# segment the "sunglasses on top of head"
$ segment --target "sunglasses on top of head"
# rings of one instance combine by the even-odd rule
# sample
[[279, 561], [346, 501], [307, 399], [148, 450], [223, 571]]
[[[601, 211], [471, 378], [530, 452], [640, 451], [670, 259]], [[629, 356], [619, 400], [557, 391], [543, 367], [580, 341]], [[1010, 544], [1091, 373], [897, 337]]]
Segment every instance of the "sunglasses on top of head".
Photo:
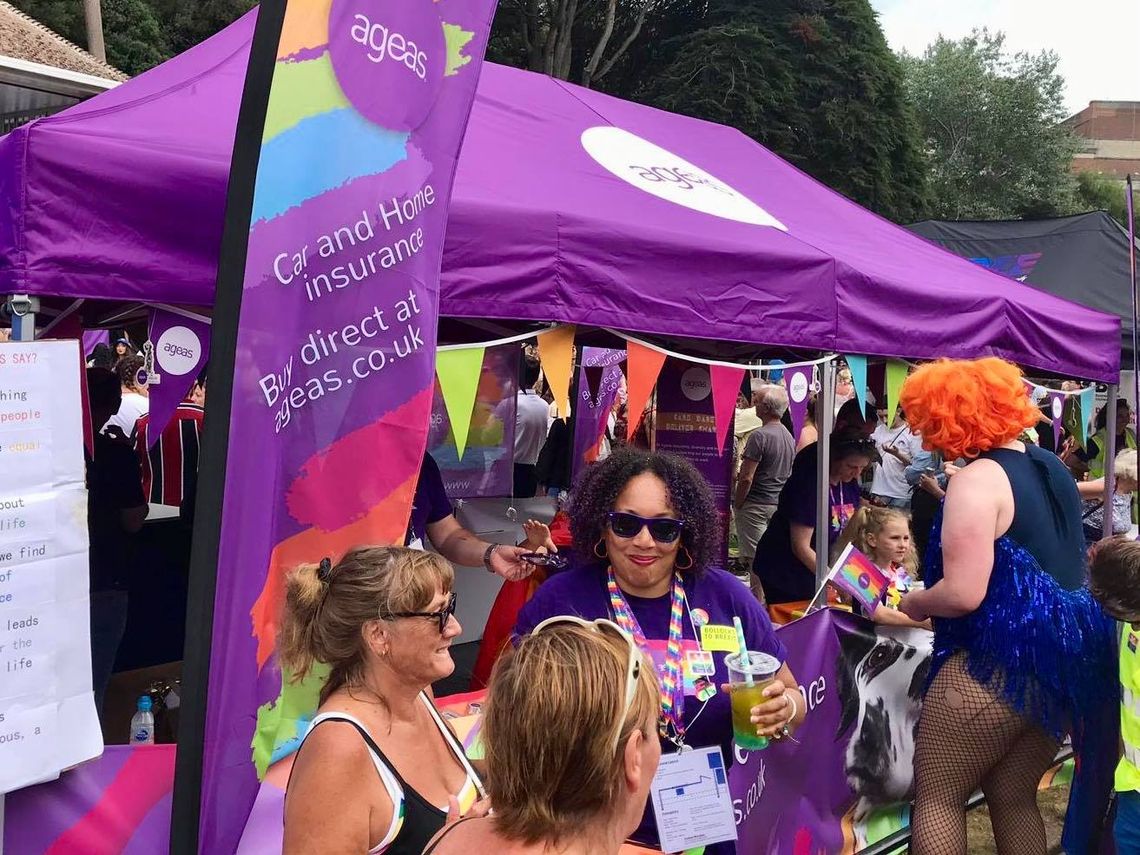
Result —
[[641, 671], [642, 656], [633, 637], [615, 623], [607, 619], [586, 620], [573, 615], [560, 615], [545, 619], [532, 630], [531, 635], [535, 635], [547, 628], [560, 625], [570, 625], [582, 627], [603, 634], [608, 634], [619, 639], [627, 645], [627, 660], [623, 712], [617, 722], [616, 731], [613, 737], [613, 753], [617, 753], [618, 745], [623, 724], [634, 702]]
[[635, 537], [640, 534], [643, 528], [648, 528], [650, 534], [654, 541], [664, 544], [670, 544], [678, 540], [684, 527], [684, 521], [670, 518], [645, 518], [634, 514], [623, 512], [610, 512], [608, 516], [609, 527], [615, 536], [628, 539]]
[[384, 620], [391, 620], [399, 618], [410, 618], [414, 617], [429, 618], [438, 621], [438, 627], [440, 634], [444, 633], [450, 619], [456, 611], [457, 597], [456, 592], [451, 592], [446, 605], [439, 610], [432, 612], [380, 612], [380, 618]]

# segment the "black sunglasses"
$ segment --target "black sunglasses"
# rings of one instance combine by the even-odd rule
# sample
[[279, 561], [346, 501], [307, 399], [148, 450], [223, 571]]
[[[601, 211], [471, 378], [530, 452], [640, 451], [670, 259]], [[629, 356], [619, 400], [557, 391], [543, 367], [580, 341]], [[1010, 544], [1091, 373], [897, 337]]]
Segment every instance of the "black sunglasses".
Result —
[[445, 606], [440, 610], [433, 612], [399, 612], [381, 613], [380, 618], [386, 620], [415, 617], [430, 618], [438, 621], [439, 631], [443, 635], [450, 619], [455, 614], [457, 603], [457, 594], [452, 592]]
[[610, 512], [608, 516], [609, 526], [614, 535], [623, 538], [632, 538], [637, 536], [643, 528], [647, 527], [653, 540], [659, 543], [668, 544], [675, 542], [680, 536], [685, 523], [681, 520], [666, 518], [644, 518], [627, 512]]

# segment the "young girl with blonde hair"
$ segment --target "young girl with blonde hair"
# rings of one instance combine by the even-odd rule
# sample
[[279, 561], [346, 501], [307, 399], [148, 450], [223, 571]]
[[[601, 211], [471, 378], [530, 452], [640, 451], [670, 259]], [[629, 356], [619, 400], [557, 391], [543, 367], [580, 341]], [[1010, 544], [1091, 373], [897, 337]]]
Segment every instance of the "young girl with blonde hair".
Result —
[[883, 596], [883, 606], [875, 610], [872, 620], [879, 624], [932, 629], [931, 621], [915, 622], [897, 610], [902, 595], [908, 592], [917, 578], [917, 556], [913, 545], [908, 515], [898, 509], [874, 506], [864, 506], [857, 511], [845, 529], [836, 548], [841, 551], [848, 544], [852, 544], [869, 558], [888, 577], [889, 585]]

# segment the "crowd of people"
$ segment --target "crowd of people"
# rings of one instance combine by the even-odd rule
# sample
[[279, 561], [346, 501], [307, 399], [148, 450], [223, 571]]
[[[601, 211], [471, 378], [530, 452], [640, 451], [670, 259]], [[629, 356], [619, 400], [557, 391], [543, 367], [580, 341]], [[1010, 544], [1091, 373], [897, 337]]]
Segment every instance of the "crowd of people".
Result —
[[93, 684], [97, 710], [102, 714], [104, 697], [127, 629], [131, 588], [141, 561], [140, 535], [144, 525], [159, 507], [168, 508], [162, 546], [168, 565], [180, 568], [182, 578], [176, 581], [184, 593], [189, 559], [207, 381], [205, 370], [194, 381], [168, 423], [155, 435], [150, 426], [147, 374], [143, 359], [125, 335], [118, 335], [113, 346], [98, 344], [88, 356], [86, 378], [93, 441], [87, 457], [88, 521], [90, 544], [91, 624]]
[[[527, 578], [557, 546], [548, 526], [529, 520], [520, 545], [488, 543], [459, 523], [435, 461], [425, 454], [404, 547], [367, 547], [297, 568], [290, 576], [279, 645], [280, 662], [298, 679], [320, 663], [331, 671], [292, 771], [285, 811], [285, 851], [453, 852], [509, 847], [518, 852], [616, 852], [627, 838], [654, 847], [659, 833], [646, 797], [661, 754], [715, 745], [731, 766], [733, 733], [725, 651], [706, 648], [701, 627], [740, 624], [748, 650], [773, 656], [781, 667], [750, 716], [758, 735], [779, 741], [795, 732], [809, 713], [775, 626], [815, 596], [819, 442], [814, 423], [792, 435], [784, 386], [761, 383], [753, 389], [754, 421], [739, 435], [741, 460], [731, 496], [739, 554], [752, 573], [751, 589], [718, 565], [718, 515], [709, 486], [688, 461], [672, 456], [610, 440], [571, 485], [568, 440], [538, 389], [539, 363], [522, 358], [515, 414], [513, 493], [568, 495], [569, 568], [549, 574], [521, 609], [490, 681], [485, 709], [486, 764], [472, 764], [434, 704], [431, 686], [455, 670], [450, 648], [459, 634], [453, 565], [482, 567], [510, 582]], [[1076, 788], [1096, 790], [1107, 749], [1096, 739], [1117, 673], [1112, 619], [1123, 621], [1118, 672], [1127, 697], [1139, 692], [1140, 544], [1135, 543], [1132, 499], [1138, 480], [1135, 440], [1126, 403], [1116, 413], [1115, 499], [1105, 507], [1107, 414], [1084, 445], [1069, 431], [1053, 452], [1029, 442], [1041, 416], [1015, 366], [991, 359], [932, 363], [911, 372], [894, 415], [852, 394], [837, 407], [827, 468], [829, 556], [853, 543], [893, 582], [875, 622], [934, 631], [934, 657], [917, 734], [912, 852], [965, 852], [965, 800], [978, 788], [987, 796], [999, 852], [1045, 852], [1044, 828], [1034, 800], [1037, 784], [1069, 733], [1082, 760]], [[95, 441], [89, 461], [93, 672], [100, 701], [126, 621], [131, 544], [153, 505], [176, 506], [187, 525], [192, 519], [206, 376], [201, 377], [156, 439], [149, 424], [144, 365], [126, 340], [93, 356], [87, 379]], [[1125, 703], [1117, 821], [1118, 841], [1140, 841], [1140, 717]], [[1119, 539], [1101, 542], [1105, 522]], [[714, 844], [706, 852], [734, 851], [731, 844]]]

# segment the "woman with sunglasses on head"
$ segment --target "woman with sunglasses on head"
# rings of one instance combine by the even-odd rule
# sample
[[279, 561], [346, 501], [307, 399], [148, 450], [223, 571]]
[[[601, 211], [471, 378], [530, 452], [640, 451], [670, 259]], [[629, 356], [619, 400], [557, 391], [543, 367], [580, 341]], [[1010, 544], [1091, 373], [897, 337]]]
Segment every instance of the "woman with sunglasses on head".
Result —
[[608, 620], [588, 622], [575, 618], [555, 617], [541, 624], [498, 662], [491, 680], [482, 730], [494, 813], [484, 818], [461, 820], [443, 831], [424, 855], [462, 855], [489, 852], [613, 855], [640, 822], [662, 750], [657, 735], [659, 689], [654, 670], [645, 663], [632, 637]]
[[[521, 611], [515, 635], [525, 636], [546, 619], [570, 612], [587, 620], [610, 619], [631, 635], [662, 678], [672, 677], [676, 692], [662, 691], [659, 733], [663, 751], [676, 752], [681, 745], [692, 747], [720, 746], [727, 765], [733, 761], [730, 699], [716, 688], [727, 681], [724, 649], [712, 641], [717, 634], [732, 631], [734, 617], [740, 617], [749, 649], [772, 655], [783, 663], [787, 655], [766, 614], [747, 587], [728, 572], [710, 567], [717, 538], [718, 517], [708, 485], [689, 463], [674, 456], [625, 448], [584, 471], [571, 499], [570, 522], [575, 548], [585, 562], [548, 580]], [[758, 733], [780, 740], [803, 720], [805, 705], [786, 663], [766, 692], [768, 700], [751, 711]], [[659, 839], [651, 810], [647, 812], [632, 838], [655, 845]], [[706, 852], [732, 852], [732, 845], [706, 847]]]
[[279, 661], [295, 681], [324, 665], [330, 672], [320, 696], [320, 706], [297, 753], [286, 793], [284, 853], [357, 852], [418, 855], [449, 818], [485, 811], [480, 780], [464, 756], [463, 749], [432, 703], [430, 684], [453, 673], [455, 666], [448, 648], [462, 630], [454, 615], [453, 567], [437, 554], [401, 548], [367, 547], [351, 550], [335, 565], [328, 559], [296, 569], [289, 577], [278, 649]]

